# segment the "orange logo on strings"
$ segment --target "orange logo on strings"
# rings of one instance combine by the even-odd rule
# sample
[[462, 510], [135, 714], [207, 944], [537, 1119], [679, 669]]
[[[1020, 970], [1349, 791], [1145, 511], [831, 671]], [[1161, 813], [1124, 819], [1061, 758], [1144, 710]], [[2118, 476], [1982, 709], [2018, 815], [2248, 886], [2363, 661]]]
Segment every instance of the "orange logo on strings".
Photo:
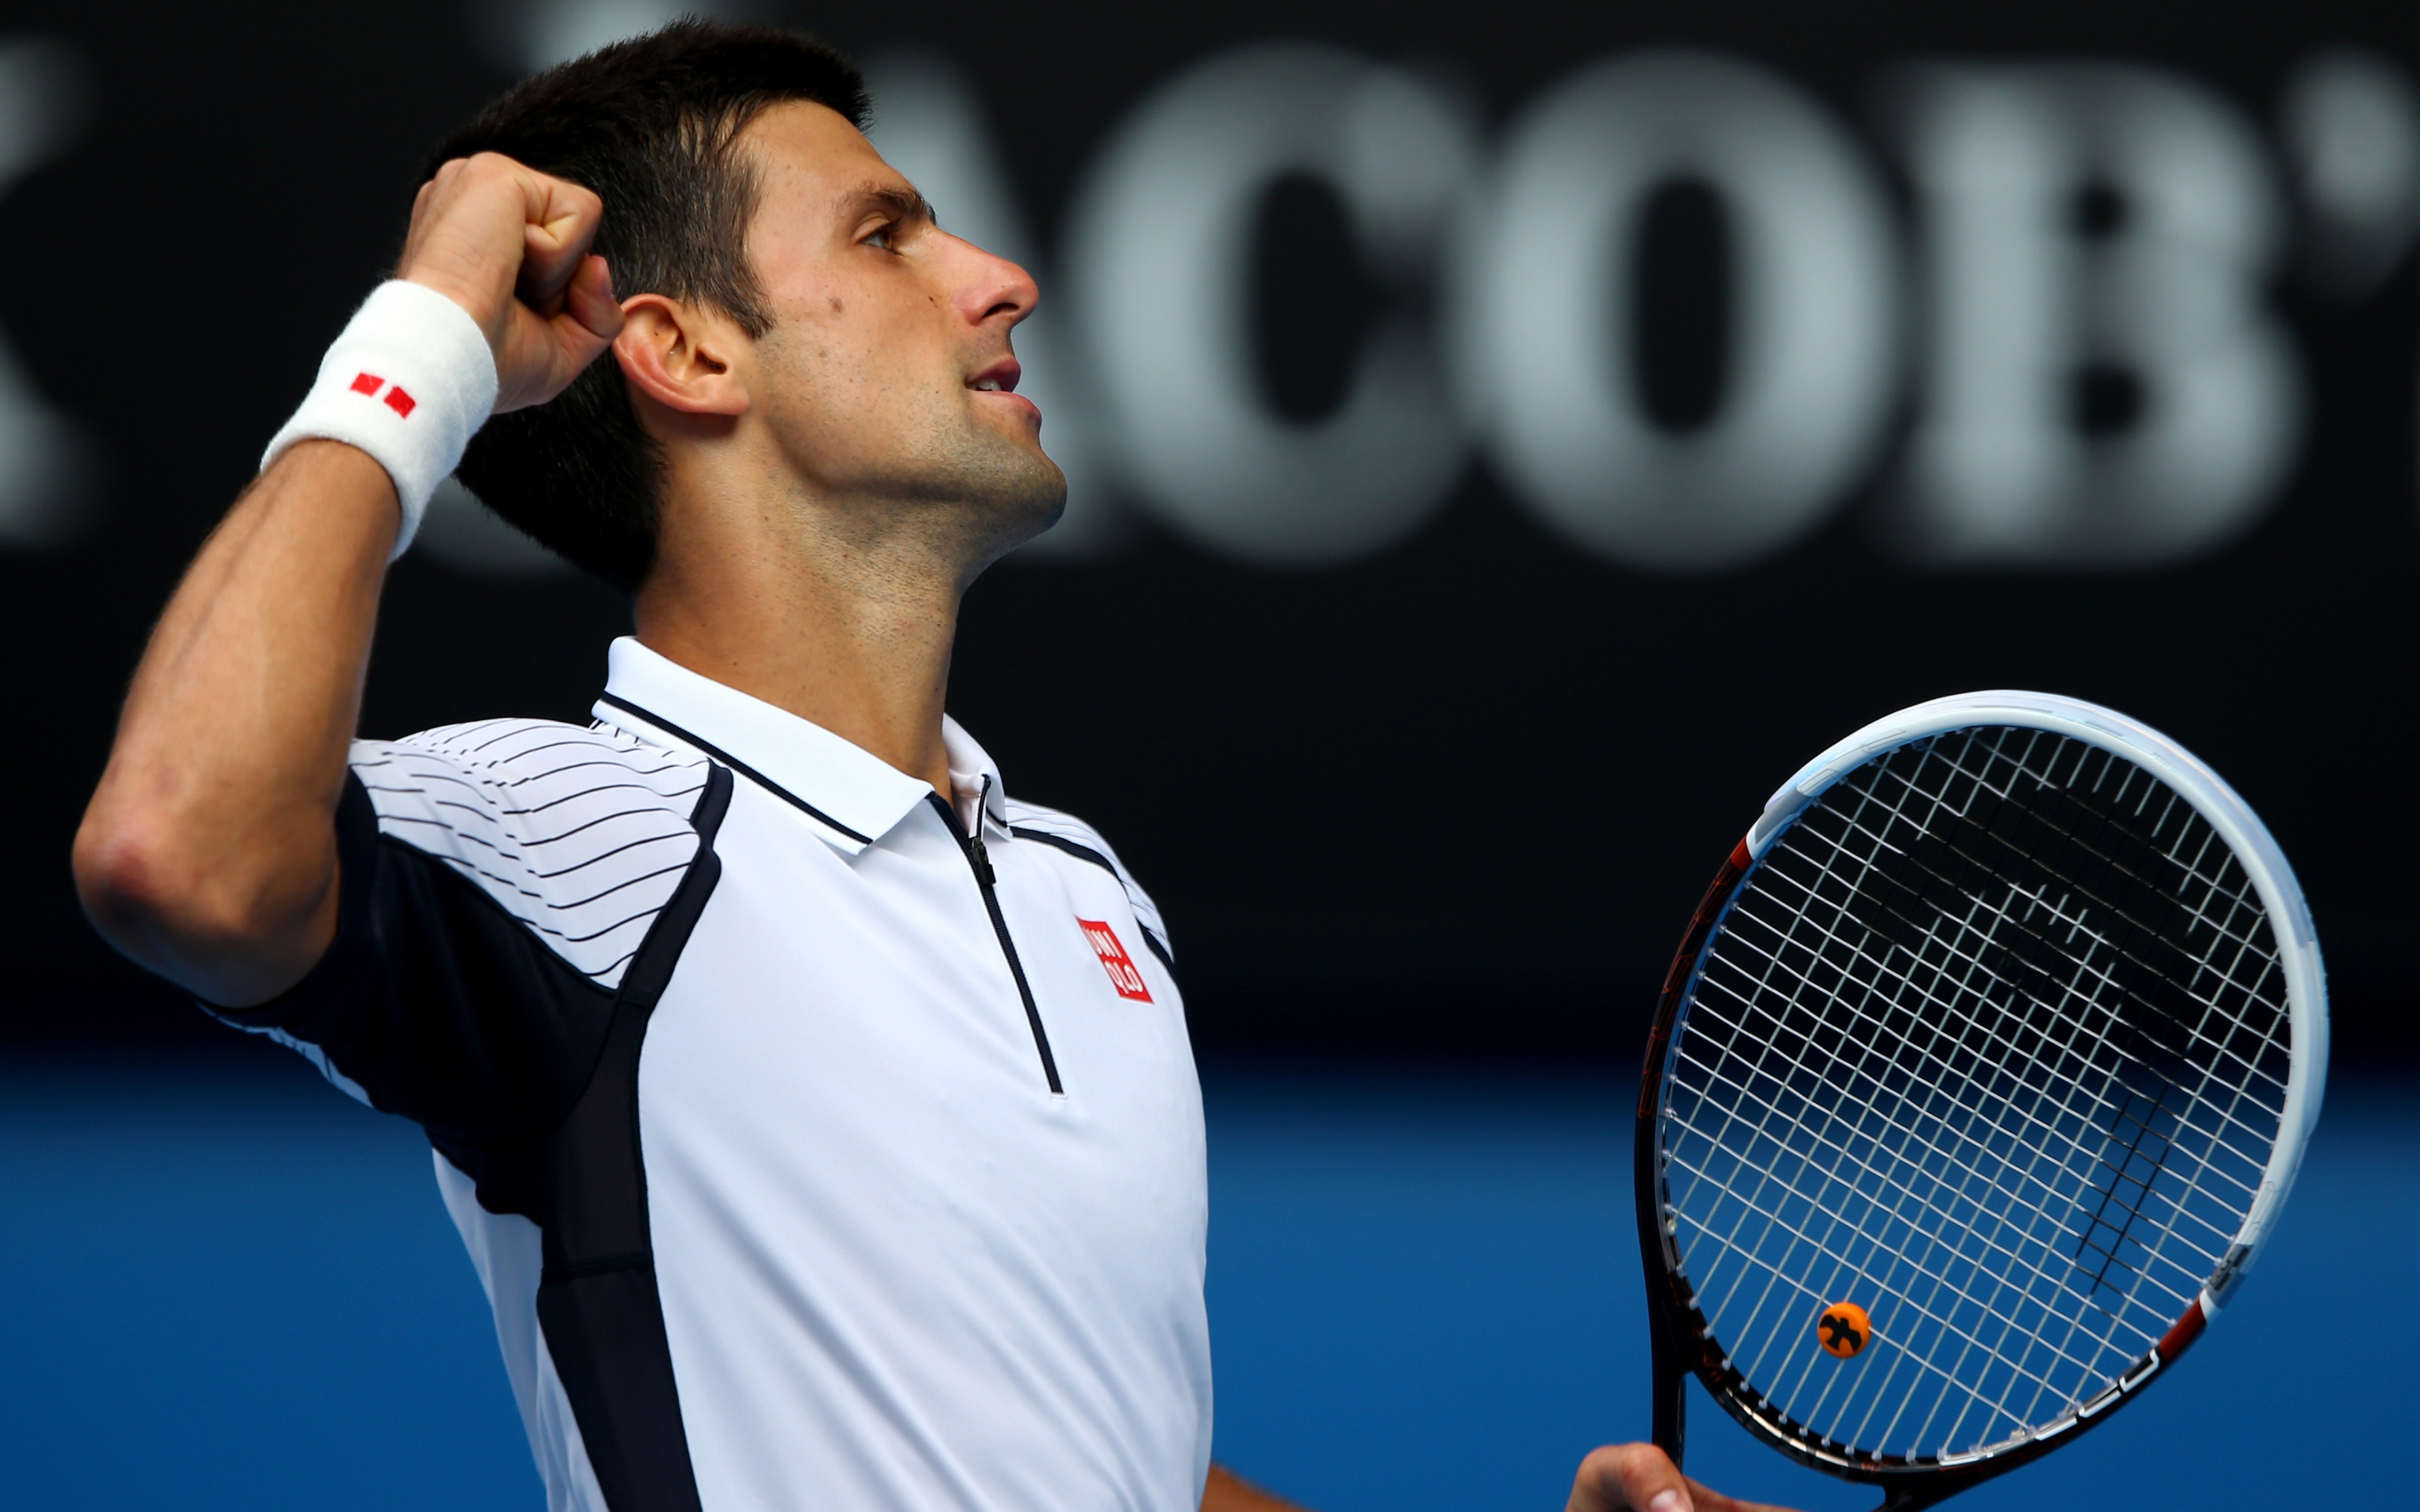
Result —
[[1837, 1303], [1824, 1307], [1817, 1320], [1817, 1333], [1822, 1348], [1836, 1358], [1846, 1359], [1856, 1356], [1866, 1348], [1871, 1337], [1871, 1325], [1865, 1309], [1853, 1303]]

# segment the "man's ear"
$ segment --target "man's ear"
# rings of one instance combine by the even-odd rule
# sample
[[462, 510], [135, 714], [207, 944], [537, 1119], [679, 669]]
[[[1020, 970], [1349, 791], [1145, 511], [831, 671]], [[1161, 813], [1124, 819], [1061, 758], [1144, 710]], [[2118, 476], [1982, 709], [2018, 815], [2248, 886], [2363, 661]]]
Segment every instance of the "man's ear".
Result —
[[624, 324], [613, 348], [628, 382], [658, 404], [675, 412], [706, 416], [737, 417], [751, 409], [751, 396], [741, 372], [748, 338], [727, 316], [654, 294], [642, 294], [623, 302]]

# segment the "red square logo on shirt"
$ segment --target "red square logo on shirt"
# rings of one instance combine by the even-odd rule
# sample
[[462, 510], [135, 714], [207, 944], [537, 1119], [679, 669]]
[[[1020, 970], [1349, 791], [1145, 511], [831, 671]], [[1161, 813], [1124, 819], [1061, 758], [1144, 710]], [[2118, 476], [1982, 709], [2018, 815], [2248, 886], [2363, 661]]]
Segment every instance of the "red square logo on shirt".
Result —
[[1078, 918], [1077, 921], [1103, 965], [1119, 995], [1127, 999], [1147, 1002], [1153, 1001], [1141, 975], [1108, 922]]

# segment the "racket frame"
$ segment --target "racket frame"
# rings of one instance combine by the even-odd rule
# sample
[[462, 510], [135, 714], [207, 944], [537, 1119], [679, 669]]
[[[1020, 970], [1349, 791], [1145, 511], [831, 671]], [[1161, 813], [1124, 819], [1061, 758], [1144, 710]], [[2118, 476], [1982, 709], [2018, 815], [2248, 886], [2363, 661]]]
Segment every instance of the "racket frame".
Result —
[[[2307, 904], [2283, 853], [2256, 813], [2213, 770], [2170, 738], [2113, 710], [2057, 695], [1995, 689], [1932, 700], [1874, 721], [1828, 748], [1780, 787], [1722, 865], [1696, 910], [1664, 981], [1645, 1056], [1634, 1138], [1635, 1196], [1652, 1340], [1652, 1439], [1679, 1465], [1684, 1456], [1686, 1380], [1694, 1373], [1715, 1401], [1754, 1436], [1801, 1463], [1841, 1478], [1883, 1486], [1885, 1512], [1913, 1512], [2038, 1458], [2107, 1418], [2193, 1343], [2240, 1286], [2289, 1194], [2322, 1103], [2329, 1036], [2324, 973]], [[1682, 1272], [1668, 1209], [1660, 1129], [1668, 1063], [1676, 1032], [1734, 899], [1763, 856], [1808, 806], [1847, 775], [1916, 741], [1985, 725], [2035, 729], [2078, 740], [2138, 765], [2178, 793], [2229, 844], [2275, 929], [2288, 997], [2290, 1061], [2277, 1139], [2239, 1234], [2197, 1296], [2162, 1339], [2106, 1388], [2042, 1430], [1974, 1453], [1916, 1459], [1866, 1459], [1812, 1434], [1765, 1404], [1727, 1359]]]

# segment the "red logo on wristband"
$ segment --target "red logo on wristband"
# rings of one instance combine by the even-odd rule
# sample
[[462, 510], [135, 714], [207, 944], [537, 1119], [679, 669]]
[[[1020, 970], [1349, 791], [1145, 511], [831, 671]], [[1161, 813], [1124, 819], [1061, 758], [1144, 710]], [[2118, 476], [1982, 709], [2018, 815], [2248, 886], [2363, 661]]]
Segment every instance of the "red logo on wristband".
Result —
[[[397, 385], [388, 390], [383, 403], [396, 413], [399, 418], [408, 418], [416, 407], [416, 401], [405, 391]], [[349, 386], [351, 391], [368, 396], [376, 396], [386, 384], [384, 378], [364, 372], [358, 374]]]

